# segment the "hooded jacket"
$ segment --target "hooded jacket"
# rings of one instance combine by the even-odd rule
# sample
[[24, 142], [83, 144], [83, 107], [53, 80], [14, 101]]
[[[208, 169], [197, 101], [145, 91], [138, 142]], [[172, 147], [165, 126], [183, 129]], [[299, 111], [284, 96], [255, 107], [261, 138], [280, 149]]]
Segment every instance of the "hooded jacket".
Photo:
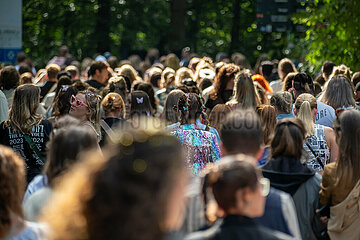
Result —
[[325, 229], [326, 225], [322, 224], [319, 218], [315, 213], [316, 209], [318, 209], [319, 195], [321, 179], [321, 175], [314, 172], [305, 166], [301, 164], [300, 160], [290, 157], [276, 157], [269, 161], [262, 169], [264, 177], [269, 178], [271, 186], [286, 192], [290, 194], [293, 198], [298, 217], [301, 234], [303, 239], [317, 239], [320, 235], [321, 231]]

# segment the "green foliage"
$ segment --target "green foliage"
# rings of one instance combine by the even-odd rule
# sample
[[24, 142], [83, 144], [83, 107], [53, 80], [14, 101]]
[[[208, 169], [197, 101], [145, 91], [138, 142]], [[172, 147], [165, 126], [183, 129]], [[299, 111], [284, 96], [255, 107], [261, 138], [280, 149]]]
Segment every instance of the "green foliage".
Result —
[[318, 70], [325, 60], [330, 60], [338, 64], [344, 64], [348, 66], [354, 71], [359, 71], [359, 43], [360, 14], [359, 16], [360, 1], [356, 0], [316, 0], [313, 6], [307, 7], [307, 13], [295, 16], [293, 20], [297, 23], [305, 24], [308, 28], [305, 38], [298, 41], [297, 43], [308, 51], [305, 58], [309, 65], [314, 66], [314, 71]]

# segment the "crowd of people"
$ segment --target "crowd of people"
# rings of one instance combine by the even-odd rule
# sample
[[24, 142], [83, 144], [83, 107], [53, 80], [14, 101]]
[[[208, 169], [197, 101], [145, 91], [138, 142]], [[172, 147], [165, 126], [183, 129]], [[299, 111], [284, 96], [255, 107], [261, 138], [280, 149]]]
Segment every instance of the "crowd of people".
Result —
[[44, 69], [37, 69], [24, 53], [19, 53], [16, 65], [0, 66], [0, 238], [15, 240], [30, 239], [157, 239], [185, 240], [206, 239], [304, 239], [360, 239], [360, 97], [360, 72], [353, 73], [345, 64], [337, 65], [330, 61], [325, 61], [317, 77], [299, 71], [291, 59], [272, 60], [267, 56], [260, 56], [253, 69], [240, 52], [229, 56], [220, 52], [215, 59], [199, 56], [184, 47], [180, 58], [174, 54], [160, 56], [158, 49], [150, 49], [145, 59], [135, 55], [120, 61], [109, 53], [78, 61], [71, 56], [67, 47], [62, 46], [58, 55], [52, 58]]

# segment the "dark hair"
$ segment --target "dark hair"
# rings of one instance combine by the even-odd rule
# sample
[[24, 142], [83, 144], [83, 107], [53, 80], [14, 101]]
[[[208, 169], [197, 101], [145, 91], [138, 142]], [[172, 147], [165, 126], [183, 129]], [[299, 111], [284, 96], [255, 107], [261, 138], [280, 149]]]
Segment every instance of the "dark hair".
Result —
[[322, 71], [326, 77], [329, 77], [332, 73], [333, 69], [336, 65], [336, 64], [330, 61], [325, 61], [322, 67]]
[[360, 82], [360, 72], [355, 72], [357, 73], [354, 73], [351, 79], [351, 81], [354, 87]]
[[72, 83], [71, 78], [67, 76], [61, 76], [59, 79], [56, 90], [56, 96], [58, 93], [62, 87], [62, 86], [67, 85], [71, 85]]
[[55, 135], [53, 135], [49, 142], [48, 149], [47, 158], [47, 162], [44, 168], [44, 172], [48, 179], [49, 184], [53, 186], [54, 179], [72, 166], [76, 162], [78, 157], [81, 152], [97, 148], [97, 139], [93, 133], [89, 129], [82, 126], [74, 126], [69, 128], [65, 127], [56, 131]]
[[236, 64], [228, 64], [221, 67], [221, 68], [215, 78], [214, 83], [214, 88], [213, 92], [216, 93], [213, 95], [213, 99], [220, 98], [222, 93], [225, 89], [227, 84], [230, 80], [235, 78], [236, 72], [237, 74], [240, 70], [240, 67], [235, 65]]
[[95, 75], [97, 69], [98, 70], [100, 71], [107, 68], [108, 67], [107, 64], [101, 61], [96, 61], [94, 62], [90, 65], [89, 73], [88, 71], [90, 77], [91, 76]]
[[26, 54], [23, 52], [19, 52], [17, 55], [17, 56], [16, 60], [18, 64], [24, 62], [27, 58]]
[[110, 67], [114, 70], [118, 67], [118, 62], [117, 57], [113, 56], [110, 56], [107, 60], [108, 63]]
[[1, 86], [4, 90], [8, 90], [16, 88], [19, 84], [20, 76], [18, 72], [15, 67], [11, 66], [5, 66], [0, 72], [0, 88]]
[[240, 109], [228, 114], [228, 115], [222, 125], [220, 131], [220, 137], [222, 141], [224, 147], [226, 151], [230, 154], [243, 153], [252, 155], [257, 153], [263, 141], [262, 125], [258, 116], [254, 110], [250, 109], [244, 110]]
[[150, 82], [152, 85], [153, 86], [159, 88], [159, 82], [161, 79], [161, 73], [157, 72], [156, 72], [152, 74], [150, 78]]
[[230, 209], [236, 207], [236, 192], [241, 189], [249, 188], [253, 191], [255, 191], [258, 185], [258, 180], [260, 173], [259, 169], [256, 168], [253, 163], [255, 160], [249, 156], [241, 155], [235, 155], [230, 157], [224, 158], [227, 160], [220, 165], [214, 167], [205, 175], [203, 187], [203, 191], [205, 199], [205, 204], [207, 204], [207, 193], [209, 188], [211, 189], [217, 204], [225, 211], [226, 215]]
[[147, 93], [148, 94], [151, 106], [154, 112], [156, 113], [157, 107], [156, 99], [155, 98], [155, 94], [153, 86], [149, 83], [147, 83], [143, 82], [138, 85], [137, 90], [143, 91]]
[[172, 90], [168, 95], [166, 98], [163, 111], [162, 116], [167, 122], [172, 123], [176, 123], [180, 121], [179, 116], [176, 110], [177, 108], [177, 104], [180, 97], [180, 96], [184, 95], [184, 92], [180, 90]]
[[206, 130], [208, 130], [208, 121], [207, 116], [204, 110], [204, 100], [200, 97], [197, 95], [193, 93], [187, 93], [179, 97], [179, 99], [177, 105], [177, 110], [179, 111], [180, 115], [180, 123], [183, 124], [187, 124], [190, 119], [195, 120], [199, 118], [201, 116], [204, 121], [206, 122], [207, 128]]
[[147, 93], [143, 91], [135, 90], [137, 91], [133, 91], [130, 95], [131, 106], [130, 111], [130, 117], [151, 116], [152, 112], [152, 109], [150, 103], [149, 97]]
[[346, 185], [356, 184], [359, 179], [360, 164], [359, 160], [360, 156], [360, 150], [359, 146], [360, 142], [360, 115], [359, 111], [355, 110], [345, 110], [339, 117], [335, 119], [334, 124], [334, 128], [337, 138], [339, 148], [339, 152], [338, 157], [336, 164], [337, 184]]
[[20, 64], [19, 63], [19, 67], [18, 71], [20, 75], [24, 73], [28, 72], [32, 74], [33, 74], [32, 71], [31, 65], [30, 67], [29, 64], [28, 64], [24, 62]]
[[73, 86], [69, 86], [63, 85], [59, 90], [58, 94], [54, 100], [55, 111], [54, 112], [53, 116], [62, 116], [69, 113], [70, 107], [71, 107], [70, 100], [70, 99], [73, 94], [75, 97], [78, 91], [77, 88]]
[[325, 80], [323, 76], [322, 75], [318, 75], [314, 80], [314, 84], [316, 82], [320, 84], [320, 86], [323, 86], [325, 84]]
[[275, 128], [274, 137], [271, 143], [271, 152], [272, 158], [280, 157], [292, 157], [300, 161], [302, 154], [303, 146], [303, 142], [305, 138], [305, 130], [303, 124], [301, 120], [297, 118], [284, 118], [278, 122]]
[[261, 67], [263, 76], [268, 77], [270, 77], [272, 75], [274, 64], [270, 61], [262, 61], [261, 63]]
[[294, 76], [293, 83], [293, 87], [298, 94], [299, 95], [303, 93], [307, 93], [314, 94], [314, 87], [312, 78], [308, 74], [304, 73], [298, 73]]

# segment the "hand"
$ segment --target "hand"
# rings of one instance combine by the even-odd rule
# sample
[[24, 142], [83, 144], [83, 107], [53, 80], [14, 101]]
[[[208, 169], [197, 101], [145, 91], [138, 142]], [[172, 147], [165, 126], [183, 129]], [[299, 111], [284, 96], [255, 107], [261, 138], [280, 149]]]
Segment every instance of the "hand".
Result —
[[[327, 216], [322, 216], [321, 218], [320, 216], [320, 221], [325, 224], [327, 224], [329, 219]], [[319, 213], [319, 209], [318, 210], [317, 208], [316, 213]]]

